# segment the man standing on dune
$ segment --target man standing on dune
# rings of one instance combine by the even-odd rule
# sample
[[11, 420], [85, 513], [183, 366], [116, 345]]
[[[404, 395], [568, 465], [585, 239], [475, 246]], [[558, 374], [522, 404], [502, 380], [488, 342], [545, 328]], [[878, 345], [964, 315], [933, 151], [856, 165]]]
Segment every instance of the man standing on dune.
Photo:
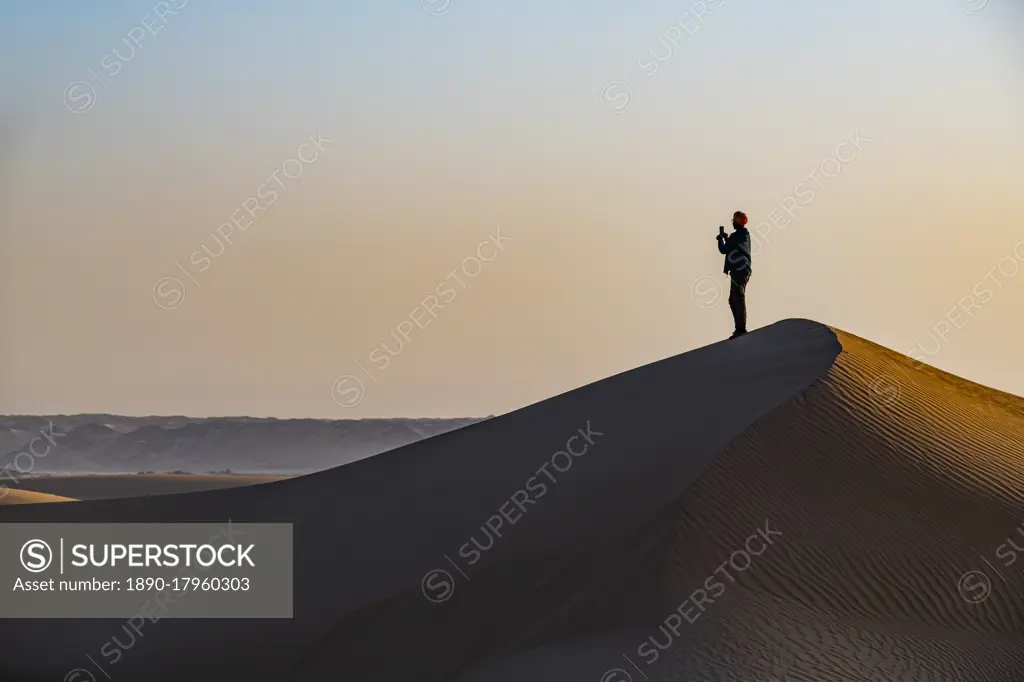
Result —
[[717, 242], [720, 253], [725, 254], [724, 273], [729, 275], [731, 283], [730, 288], [729, 305], [735, 322], [735, 330], [730, 339], [734, 339], [747, 333], [746, 322], [745, 290], [752, 272], [750, 232], [746, 229], [748, 219], [745, 213], [738, 211], [734, 214], [732, 224], [734, 231], [731, 235], [726, 235], [724, 226], [720, 226]]

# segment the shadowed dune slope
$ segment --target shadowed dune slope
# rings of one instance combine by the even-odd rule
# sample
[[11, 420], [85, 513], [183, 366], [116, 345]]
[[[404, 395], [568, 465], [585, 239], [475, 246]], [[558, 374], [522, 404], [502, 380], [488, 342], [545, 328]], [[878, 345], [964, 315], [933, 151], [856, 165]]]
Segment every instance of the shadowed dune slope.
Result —
[[[255, 486], [143, 498], [86, 501], [60, 505], [25, 505], [0, 508], [0, 522], [65, 521], [290, 522], [294, 524], [294, 619], [288, 620], [181, 621], [165, 617], [146, 625], [143, 636], [114, 664], [113, 675], [128, 680], [215, 680], [243, 675], [252, 680], [302, 679], [296, 669], [321, 657], [318, 643], [330, 640], [341, 624], [357, 622], [374, 609], [415, 593], [414, 610], [383, 631], [378, 626], [364, 631], [372, 640], [361, 655], [384, 655], [377, 637], [396, 635], [419, 622], [440, 634], [464, 617], [460, 609], [438, 608], [419, 594], [422, 576], [456, 558], [473, 581], [483, 571], [633, 532], [673, 503], [722, 449], [743, 430], [824, 375], [841, 349], [832, 331], [811, 321], [793, 320], [767, 327], [735, 342], [719, 343], [621, 374], [528, 407], [337, 468], [302, 477]], [[114, 638], [132, 643], [121, 622], [83, 619], [0, 621], [0, 631], [20, 645], [0, 662], [0, 679], [50, 680], [93, 662], [112, 664], [99, 651]], [[473, 566], [458, 552], [473, 538], [487, 545], [481, 528], [526, 487], [531, 489], [526, 516], [502, 529], [501, 536]], [[406, 653], [391, 660], [419, 661], [413, 678], [436, 679], [447, 674], [451, 660], [464, 664], [467, 650], [457, 642], [436, 661], [430, 637], [408, 640]], [[555, 455], [565, 447], [581, 453], [589, 431], [593, 443], [583, 457]]]
[[[159, 621], [108, 673], [130, 680], [211, 679], [243, 674], [252, 680], [576, 680], [622, 682], [627, 680], [1020, 681], [1024, 667], [1024, 555], [1009, 562], [1024, 516], [1024, 401], [933, 370], [861, 339], [807, 321], [791, 320], [590, 385], [516, 412], [320, 474], [253, 487], [150, 498], [12, 507], [0, 511], [0, 521], [225, 521], [293, 521], [295, 525], [295, 619], [291, 621]], [[0, 662], [4, 680], [58, 679], [121, 632], [119, 622], [83, 621], [3, 621], [0, 632], [20, 644]], [[498, 538], [480, 528], [580, 429], [602, 434], [548, 486]], [[427, 599], [422, 578], [433, 569], [448, 569], [452, 581], [439, 604]], [[486, 547], [471, 565], [459, 548]]]

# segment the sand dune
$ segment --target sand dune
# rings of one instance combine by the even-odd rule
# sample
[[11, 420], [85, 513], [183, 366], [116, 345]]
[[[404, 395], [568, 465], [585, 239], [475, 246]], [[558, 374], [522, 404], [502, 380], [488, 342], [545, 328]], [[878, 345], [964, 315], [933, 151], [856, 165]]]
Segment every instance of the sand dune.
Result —
[[[318, 474], [259, 486], [163, 497], [4, 508], [0, 520], [286, 520], [295, 522], [295, 618], [291, 621], [159, 621], [111, 673], [115, 678], [154, 681], [178, 679], [326, 680], [580, 680], [594, 682], [654, 680], [919, 681], [1017, 681], [1024, 670], [1024, 548], [1024, 400], [960, 380], [843, 332], [793, 319], [741, 337], [634, 370], [504, 416]], [[59, 679], [118, 632], [116, 622], [86, 621], [4, 621], [2, 633], [20, 644], [0, 662], [4, 680]], [[500, 526], [494, 519], [545, 470], [555, 476], [515, 521]], [[577, 458], [552, 454], [585, 443], [589, 449]]]
[[50, 476], [22, 479], [17, 484], [19, 491], [30, 491], [57, 498], [49, 501], [108, 499], [182, 493], [223, 489], [266, 483], [281, 480], [286, 477], [274, 476], [220, 475], [184, 474], [134, 474], [126, 475]]
[[34, 504], [77, 501], [74, 498], [66, 497], [34, 491], [8, 488], [0, 491], [0, 506], [9, 505]]

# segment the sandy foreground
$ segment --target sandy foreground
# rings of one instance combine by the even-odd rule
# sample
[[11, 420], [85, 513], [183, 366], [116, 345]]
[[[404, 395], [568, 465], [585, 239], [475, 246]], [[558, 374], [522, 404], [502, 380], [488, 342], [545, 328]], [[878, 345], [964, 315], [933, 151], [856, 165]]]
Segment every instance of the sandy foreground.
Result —
[[789, 320], [748, 335], [633, 370], [512, 413], [318, 474], [252, 486], [138, 498], [8, 506], [0, 510], [0, 521], [289, 521], [295, 528], [295, 616], [292, 620], [216, 621], [163, 619], [151, 625], [114, 666], [97, 653], [112, 637], [129, 638], [118, 621], [0, 621], [0, 635], [16, 643], [0, 662], [3, 680], [59, 679], [97, 658], [114, 680], [401, 680], [637, 682], [643, 680], [853, 682], [867, 680], [1018, 682], [1024, 673], [1024, 556], [1024, 446], [1024, 400], [953, 377], [854, 336], [809, 321]]

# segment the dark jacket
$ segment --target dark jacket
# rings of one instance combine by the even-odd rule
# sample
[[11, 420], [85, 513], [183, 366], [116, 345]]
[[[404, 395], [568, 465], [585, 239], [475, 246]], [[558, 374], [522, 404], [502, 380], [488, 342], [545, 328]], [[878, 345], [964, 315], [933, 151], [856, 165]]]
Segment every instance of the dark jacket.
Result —
[[724, 270], [726, 274], [734, 273], [738, 275], [748, 275], [752, 274], [751, 242], [749, 232], [745, 227], [738, 227], [730, 236], [718, 235], [718, 247], [721, 254], [726, 254]]

